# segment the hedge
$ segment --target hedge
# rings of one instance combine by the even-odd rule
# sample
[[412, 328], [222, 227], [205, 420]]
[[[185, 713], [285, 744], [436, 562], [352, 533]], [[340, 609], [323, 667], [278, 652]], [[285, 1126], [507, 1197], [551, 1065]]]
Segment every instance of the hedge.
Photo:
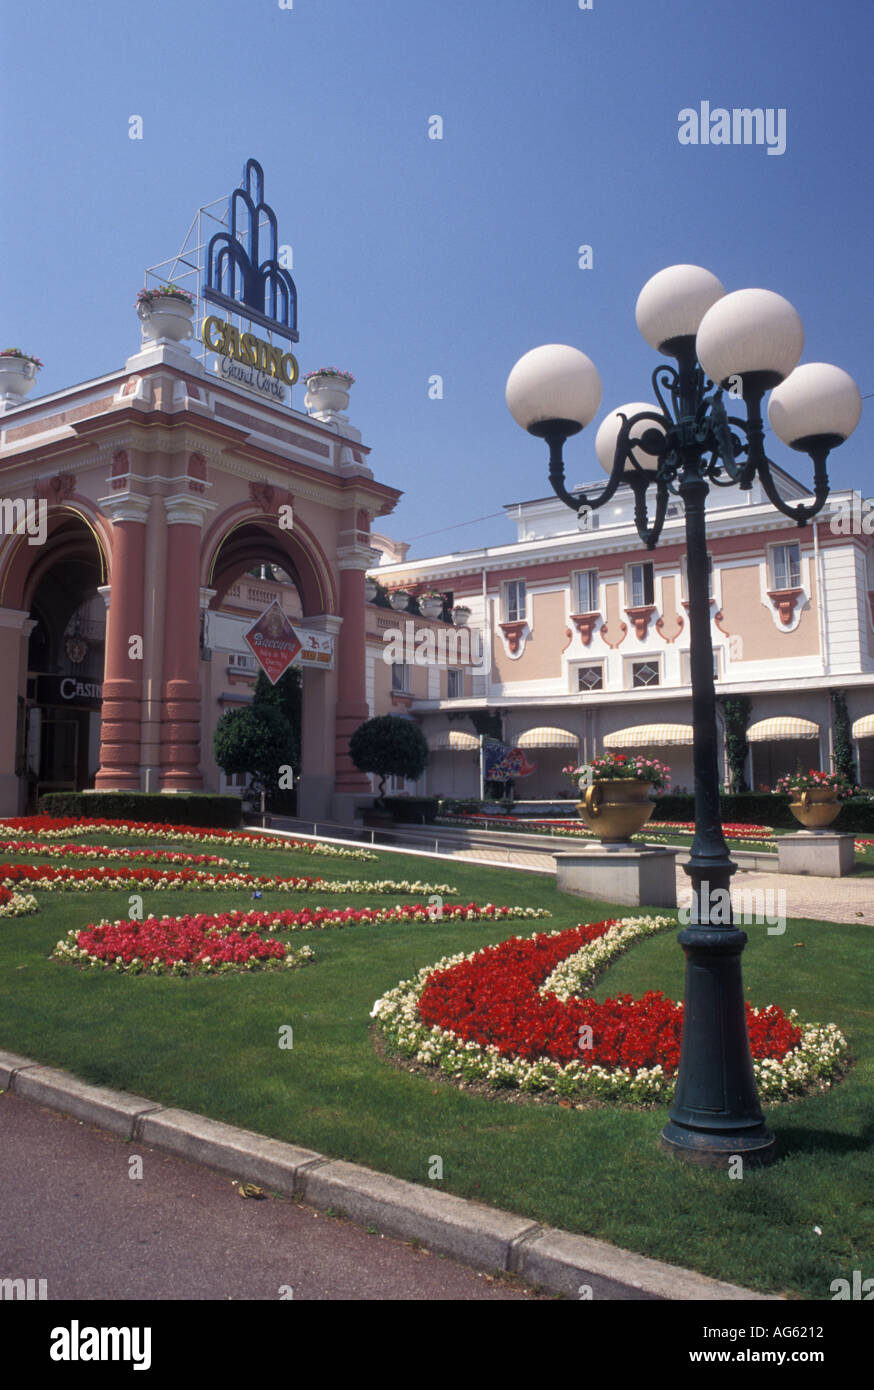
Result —
[[433, 823], [436, 817], [438, 809], [438, 797], [396, 797], [388, 796], [383, 799], [383, 806], [386, 811], [391, 814], [396, 822]]
[[40, 798], [39, 813], [57, 817], [118, 819], [141, 823], [177, 824], [203, 827], [236, 828], [242, 824], [242, 804], [237, 796], [189, 793], [163, 794], [162, 793], [116, 792], [63, 792], [47, 793]]
[[[796, 829], [800, 828], [789, 808], [790, 797], [784, 794], [750, 793], [720, 794], [720, 808], [723, 822], [773, 826], [782, 829]], [[874, 798], [857, 796], [843, 803], [839, 814], [830, 829], [858, 833], [874, 833]], [[668, 793], [656, 798], [652, 821], [694, 821], [694, 796], [686, 793]]]

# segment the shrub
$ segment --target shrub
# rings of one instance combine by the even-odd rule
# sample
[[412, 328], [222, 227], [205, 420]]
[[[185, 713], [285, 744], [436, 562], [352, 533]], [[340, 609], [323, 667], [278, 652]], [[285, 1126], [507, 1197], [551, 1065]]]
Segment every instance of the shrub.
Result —
[[169, 794], [120, 791], [108, 792], [61, 792], [47, 793], [40, 798], [39, 813], [59, 818], [70, 817], [81, 819], [104, 818], [135, 822], [225, 828], [238, 828], [241, 824], [241, 803], [237, 796], [199, 793], [179, 793]]
[[380, 780], [378, 804], [383, 805], [385, 794], [385, 777], [399, 776], [412, 781], [418, 780], [427, 765], [428, 757], [427, 743], [419, 726], [410, 720], [391, 715], [383, 715], [365, 721], [352, 734], [349, 744], [350, 758], [360, 771], [377, 775]]

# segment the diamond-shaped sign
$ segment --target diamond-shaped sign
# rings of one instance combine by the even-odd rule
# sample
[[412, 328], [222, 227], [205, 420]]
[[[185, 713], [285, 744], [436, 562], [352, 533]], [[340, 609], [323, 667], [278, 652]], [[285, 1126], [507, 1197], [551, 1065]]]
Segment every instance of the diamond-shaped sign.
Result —
[[246, 640], [256, 659], [273, 685], [277, 682], [301, 650], [302, 645], [290, 621], [275, 599], [270, 606], [244, 635]]

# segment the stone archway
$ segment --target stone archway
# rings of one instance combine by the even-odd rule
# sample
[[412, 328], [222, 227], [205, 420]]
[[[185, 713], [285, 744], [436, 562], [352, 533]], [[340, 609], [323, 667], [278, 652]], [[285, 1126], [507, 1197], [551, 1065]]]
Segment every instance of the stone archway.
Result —
[[0, 796], [6, 814], [35, 810], [38, 796], [49, 790], [77, 790], [92, 785], [96, 767], [104, 670], [105, 586], [108, 575], [106, 538], [97, 519], [72, 504], [44, 505], [41, 536], [11, 535], [0, 549], [0, 661], [5, 676], [0, 684], [0, 756], [3, 768]]
[[[271, 565], [289, 578], [301, 602], [298, 611], [305, 626], [337, 635], [341, 626], [336, 585], [328, 560], [316, 538], [298, 521], [293, 530], [278, 525], [276, 513], [253, 510], [250, 506], [219, 520], [205, 541], [202, 600], [210, 616], [225, 613], [227, 596], [238, 591], [254, 565]], [[338, 671], [307, 668], [302, 671], [301, 772], [298, 787], [298, 814], [315, 819], [328, 815], [336, 783], [337, 736], [335, 713], [338, 695]], [[204, 730], [209, 730], [216, 715], [205, 696], [202, 718]], [[251, 622], [259, 615], [253, 611]]]

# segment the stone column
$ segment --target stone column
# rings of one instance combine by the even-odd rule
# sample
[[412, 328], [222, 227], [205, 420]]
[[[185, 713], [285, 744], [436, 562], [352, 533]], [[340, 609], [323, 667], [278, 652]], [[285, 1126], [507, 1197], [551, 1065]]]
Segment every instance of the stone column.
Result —
[[112, 545], [111, 594], [107, 622], [101, 718], [100, 767], [95, 778], [95, 790], [140, 790], [142, 689], [148, 655], [144, 647], [143, 619], [145, 535], [150, 505], [150, 497], [131, 493], [98, 499], [101, 509], [113, 520]]
[[5, 674], [0, 684], [0, 768], [6, 769], [0, 775], [0, 814], [7, 816], [20, 814], [23, 808], [23, 790], [18, 773], [24, 770], [17, 764], [19, 725], [19, 699], [24, 696], [26, 689], [27, 655], [27, 641], [35, 624], [27, 611], [0, 608], [0, 669]]
[[337, 699], [335, 719], [335, 781], [333, 808], [335, 819], [352, 824], [356, 807], [371, 804], [373, 795], [367, 775], [355, 768], [348, 751], [349, 739], [357, 727], [370, 717], [366, 696], [366, 639], [364, 583], [365, 571], [374, 564], [372, 548], [361, 543], [337, 547], [340, 576], [340, 610], [343, 621], [337, 652]]
[[335, 670], [328, 671], [302, 666], [302, 725], [301, 774], [298, 786], [298, 816], [316, 822], [332, 819], [334, 812], [332, 803], [335, 787], [335, 726], [334, 711], [336, 707], [338, 678], [336, 660], [342, 640], [339, 634], [343, 624], [342, 618], [332, 614], [309, 615], [301, 620], [300, 627], [320, 630], [332, 634], [335, 639]]
[[160, 784], [161, 791], [199, 790], [203, 783], [200, 767], [201, 688], [199, 679], [200, 571], [201, 526], [204, 516], [216, 505], [186, 494], [164, 498], [167, 515], [166, 582], [167, 603], [164, 618], [161, 761]]

